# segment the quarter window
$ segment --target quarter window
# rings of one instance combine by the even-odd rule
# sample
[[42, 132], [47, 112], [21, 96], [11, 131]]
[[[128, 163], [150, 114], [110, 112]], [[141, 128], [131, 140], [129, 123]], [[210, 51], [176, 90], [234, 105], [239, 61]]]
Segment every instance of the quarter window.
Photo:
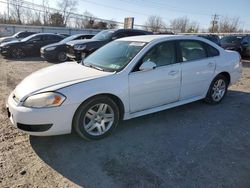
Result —
[[211, 57], [219, 56], [220, 55], [219, 51], [215, 48], [207, 44], [207, 48], [208, 56]]
[[188, 61], [203, 59], [207, 57], [206, 49], [204, 47], [200, 42], [196, 41], [180, 41], [180, 46], [181, 54], [181, 59], [183, 62]]

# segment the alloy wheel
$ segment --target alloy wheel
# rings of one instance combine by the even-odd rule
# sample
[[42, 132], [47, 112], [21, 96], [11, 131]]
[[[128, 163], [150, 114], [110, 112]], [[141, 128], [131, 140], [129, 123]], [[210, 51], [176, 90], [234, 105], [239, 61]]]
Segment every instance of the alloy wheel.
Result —
[[93, 136], [99, 136], [105, 134], [111, 127], [114, 121], [114, 112], [111, 107], [107, 104], [102, 103], [93, 106], [90, 108], [89, 108], [84, 117], [83, 122], [83, 126], [87, 133]]
[[218, 79], [214, 84], [212, 90], [212, 96], [213, 100], [217, 102], [221, 100], [225, 94], [226, 90], [226, 82], [222, 79]]

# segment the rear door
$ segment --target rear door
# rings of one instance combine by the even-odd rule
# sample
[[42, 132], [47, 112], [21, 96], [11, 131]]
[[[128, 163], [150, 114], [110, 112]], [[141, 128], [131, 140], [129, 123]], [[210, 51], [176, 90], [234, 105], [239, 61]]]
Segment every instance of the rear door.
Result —
[[209, 47], [215, 50], [215, 48], [200, 41], [196, 40], [184, 40], [179, 42], [179, 47], [180, 57], [182, 62], [181, 66], [182, 70], [182, 80], [181, 87], [180, 100], [183, 100], [202, 96], [206, 93], [209, 86], [213, 78], [216, 65], [216, 57], [209, 57], [210, 52]]

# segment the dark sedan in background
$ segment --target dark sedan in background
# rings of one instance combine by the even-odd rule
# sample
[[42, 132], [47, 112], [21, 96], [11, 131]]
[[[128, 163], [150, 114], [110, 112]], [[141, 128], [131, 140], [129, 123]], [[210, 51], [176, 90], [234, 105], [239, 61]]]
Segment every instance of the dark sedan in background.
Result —
[[25, 38], [20, 41], [15, 41], [3, 43], [0, 46], [0, 52], [3, 56], [7, 57], [20, 58], [27, 56], [40, 56], [40, 48], [46, 45], [58, 42], [65, 38], [64, 37], [64, 36], [58, 34], [46, 33], [38, 33], [40, 34], [35, 34]]
[[111, 29], [109, 30], [104, 30], [95, 35], [92, 39], [86, 40], [78, 40], [72, 41], [67, 43], [68, 53], [67, 51], [67, 56], [71, 59], [78, 61], [92, 53], [99, 48], [112, 41], [119, 38], [127, 37], [131, 36], [144, 35], [153, 34], [152, 32], [144, 31], [145, 30], [127, 29]]
[[221, 45], [224, 49], [229, 50], [237, 51], [243, 56], [250, 56], [250, 35], [231, 35], [229, 36], [225, 36], [222, 38], [221, 39]]
[[206, 34], [202, 35], [198, 35], [198, 36], [209, 40], [215, 43], [220, 46], [221, 46], [221, 42], [219, 36], [214, 34]]
[[49, 61], [56, 61], [63, 62], [67, 60], [68, 58], [66, 54], [67, 50], [66, 45], [66, 43], [70, 41], [77, 40], [89, 39], [93, 37], [95, 35], [89, 34], [77, 34], [68, 37], [57, 43], [52, 43], [54, 44], [47, 45], [41, 48], [41, 57], [42, 57]]
[[21, 31], [11, 36], [5, 37], [1, 37], [0, 40], [0, 44], [6, 42], [15, 41], [22, 40], [22, 39], [34, 34], [36, 33], [34, 32], [25, 31]]

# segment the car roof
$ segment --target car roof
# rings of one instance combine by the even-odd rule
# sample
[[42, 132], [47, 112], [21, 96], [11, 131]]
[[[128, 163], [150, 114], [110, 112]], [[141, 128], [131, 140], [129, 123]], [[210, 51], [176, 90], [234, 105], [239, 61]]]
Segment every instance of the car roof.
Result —
[[127, 37], [123, 38], [117, 40], [124, 41], [131, 41], [146, 42], [148, 43], [154, 41], [159, 41], [163, 39], [163, 38], [166, 39], [170, 39], [168, 40], [175, 39], [182, 39], [199, 40], [204, 41], [204, 39], [200, 37], [196, 36], [179, 35], [142, 35], [138, 36]]
[[61, 34], [49, 33], [36, 33], [38, 34], [34, 34], [33, 36], [46, 35], [52, 35], [64, 37], [65, 36], [59, 35]]

